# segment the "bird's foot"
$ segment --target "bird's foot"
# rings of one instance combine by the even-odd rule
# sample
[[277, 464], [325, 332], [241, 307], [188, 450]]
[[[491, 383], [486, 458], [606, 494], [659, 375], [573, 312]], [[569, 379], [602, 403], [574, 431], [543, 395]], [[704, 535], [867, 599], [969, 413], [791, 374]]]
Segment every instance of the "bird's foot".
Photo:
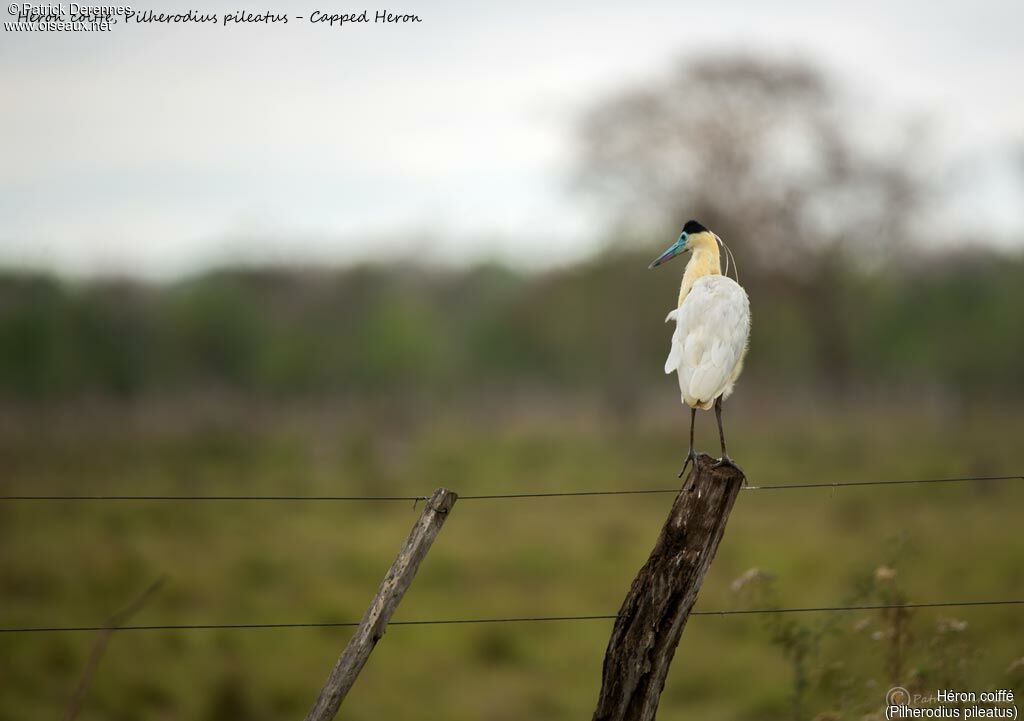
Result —
[[731, 467], [740, 473], [743, 477], [743, 483], [746, 484], [746, 475], [742, 468], [731, 459], [727, 454], [723, 454], [711, 467]]
[[696, 452], [691, 448], [688, 453], [683, 466], [677, 476], [679, 478], [683, 477], [687, 470], [688, 466], [695, 465], [697, 457]]

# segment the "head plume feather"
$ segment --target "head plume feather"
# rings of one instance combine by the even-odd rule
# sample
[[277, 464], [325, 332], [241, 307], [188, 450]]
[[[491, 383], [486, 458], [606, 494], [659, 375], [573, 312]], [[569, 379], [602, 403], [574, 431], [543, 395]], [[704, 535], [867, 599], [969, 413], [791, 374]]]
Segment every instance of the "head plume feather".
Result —
[[730, 268], [731, 267], [736, 282], [739, 283], [738, 270], [738, 265], [731, 250], [717, 234], [712, 233], [720, 246], [724, 250], [725, 264], [723, 275], [728, 276]]

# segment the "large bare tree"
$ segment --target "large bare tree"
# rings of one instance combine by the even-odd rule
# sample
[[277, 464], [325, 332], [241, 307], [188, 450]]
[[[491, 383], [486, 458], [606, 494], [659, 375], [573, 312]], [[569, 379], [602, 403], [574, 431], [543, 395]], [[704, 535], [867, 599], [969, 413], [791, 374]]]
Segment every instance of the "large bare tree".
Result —
[[816, 333], [818, 366], [827, 380], [842, 386], [846, 376], [844, 330], [836, 324], [843, 265], [855, 259], [878, 263], [907, 238], [919, 195], [919, 184], [905, 146], [872, 142], [889, 128], [859, 115], [814, 68], [800, 63], [761, 60], [745, 56], [702, 59], [686, 64], [657, 82], [627, 91], [598, 103], [582, 118], [580, 180], [613, 214], [620, 236], [639, 237], [660, 246], [691, 216], [715, 229], [733, 249], [753, 286], [772, 284], [805, 296], [806, 319]]

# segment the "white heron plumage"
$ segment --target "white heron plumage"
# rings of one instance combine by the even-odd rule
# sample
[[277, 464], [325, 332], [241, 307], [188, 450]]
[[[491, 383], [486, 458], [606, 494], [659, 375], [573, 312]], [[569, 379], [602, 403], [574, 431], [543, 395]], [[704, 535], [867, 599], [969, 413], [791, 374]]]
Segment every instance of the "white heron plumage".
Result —
[[684, 252], [693, 252], [683, 276], [676, 308], [669, 312], [665, 322], [675, 321], [676, 325], [664, 371], [677, 374], [682, 402], [691, 408], [690, 448], [687, 464], [696, 457], [693, 448], [693, 427], [696, 410], [715, 408], [722, 449], [722, 462], [734, 465], [727, 455], [721, 416], [722, 400], [730, 395], [742, 370], [750, 332], [750, 312], [748, 295], [736, 280], [722, 274], [720, 246], [725, 249], [726, 269], [731, 265], [735, 270], [735, 260], [720, 238], [695, 220], [687, 222], [675, 243], [651, 264], [652, 268], [663, 263]]
[[665, 374], [677, 373], [683, 403], [691, 407], [710, 410], [718, 397], [726, 398], [732, 393], [734, 385], [741, 372], [749, 335], [750, 321], [748, 296], [738, 283], [724, 275], [709, 275], [697, 279], [679, 306], [668, 314], [666, 321], [675, 320], [676, 326], [672, 338], [670, 351], [664, 367]]

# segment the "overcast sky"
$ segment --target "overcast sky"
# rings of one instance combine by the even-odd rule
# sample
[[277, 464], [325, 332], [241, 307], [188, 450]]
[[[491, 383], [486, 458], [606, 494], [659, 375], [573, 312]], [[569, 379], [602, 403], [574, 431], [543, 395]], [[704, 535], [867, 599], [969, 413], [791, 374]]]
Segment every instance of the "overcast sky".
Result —
[[[942, 218], [983, 228], [1005, 244], [1024, 235], [1023, 189], [1014, 171], [1024, 164], [1023, 3], [1018, 0], [970, 2], [866, 0], [841, 4], [807, 0], [784, 2], [527, 2], [499, 3], [445, 1], [388, 8], [419, 14], [423, 22], [398, 26], [356, 25], [333, 29], [301, 22], [265, 27], [119, 25], [108, 33], [2, 33], [0, 71], [4, 101], [0, 127], [0, 264], [41, 267], [76, 275], [120, 272], [164, 279], [228, 260], [319, 262], [419, 254], [452, 262], [494, 257], [528, 264], [564, 262], [599, 244], [604, 220], [568, 187], [579, 111], [609, 92], [666, 72], [681, 58], [740, 50], [810, 60], [843, 83], [863, 109], [864, 119], [928, 117], [951, 198]], [[360, 6], [326, 6], [281, 0], [260, 8], [308, 17], [313, 10], [360, 11]], [[169, 12], [186, 6], [148, 4], [134, 6]]]

